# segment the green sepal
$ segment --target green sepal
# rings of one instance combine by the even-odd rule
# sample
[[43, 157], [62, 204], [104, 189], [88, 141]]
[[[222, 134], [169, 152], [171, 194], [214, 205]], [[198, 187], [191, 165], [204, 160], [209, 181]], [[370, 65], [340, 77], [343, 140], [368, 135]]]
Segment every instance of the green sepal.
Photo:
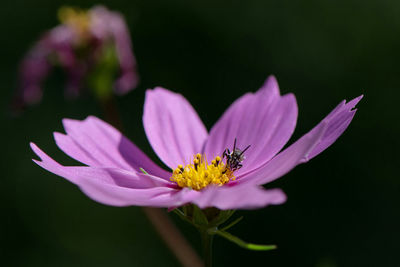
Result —
[[218, 215], [211, 220], [210, 221], [210, 225], [218, 227], [220, 225], [224, 223], [234, 214], [236, 210], [218, 210]]
[[179, 217], [184, 218], [188, 221], [195, 226], [199, 228], [207, 228], [212, 229], [216, 228], [227, 221], [235, 212], [235, 210], [220, 210], [215, 208], [211, 208], [201, 209], [197, 206], [192, 204], [181, 206], [182, 210], [179, 210], [179, 214], [175, 211]]
[[171, 211], [178, 215], [181, 219], [191, 224], [192, 223], [188, 218], [179, 208], [176, 208], [172, 210]]
[[277, 248], [277, 246], [275, 245], [265, 245], [248, 243], [233, 235], [225, 231], [219, 230], [214, 233], [218, 235], [219, 235], [232, 242], [243, 248], [251, 250], [260, 251], [264, 251], [273, 250]]
[[242, 216], [238, 218], [226, 226], [221, 229], [220, 231], [225, 231], [229, 229], [238, 223], [243, 219], [243, 216]]
[[206, 216], [203, 211], [198, 206], [194, 205], [192, 205], [193, 207], [193, 223], [197, 226], [201, 227], [205, 227], [209, 226], [209, 222]]

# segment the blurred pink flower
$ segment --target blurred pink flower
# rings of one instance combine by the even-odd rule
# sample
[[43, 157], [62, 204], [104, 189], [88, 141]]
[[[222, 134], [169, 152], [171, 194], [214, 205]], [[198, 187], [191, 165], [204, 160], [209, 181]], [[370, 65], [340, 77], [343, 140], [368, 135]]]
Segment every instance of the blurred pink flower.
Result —
[[[201, 208], [214, 207], [224, 210], [231, 209], [252, 209], [285, 202], [287, 196], [279, 189], [264, 189], [261, 185], [272, 181], [284, 175], [296, 166], [313, 158], [332, 144], [347, 128], [356, 112], [354, 108], [363, 96], [355, 98], [349, 102], [343, 101], [313, 129], [287, 148], [281, 151], [294, 131], [298, 113], [296, 100], [293, 94], [280, 95], [278, 85], [274, 77], [270, 77], [258, 92], [246, 94], [233, 103], [208, 133], [196, 112], [184, 97], [162, 88], [147, 91], [145, 100], [143, 121], [148, 140], [159, 157], [172, 171], [165, 171], [150, 160], [144, 153], [113, 127], [95, 117], [89, 117], [82, 121], [63, 119], [66, 134], [54, 133], [57, 146], [69, 156], [89, 166], [62, 166], [48, 156], [32, 142], [31, 146], [34, 152], [40, 157], [41, 161], [33, 160], [41, 167], [62, 177], [79, 186], [84, 193], [94, 200], [107, 205], [120, 206], [132, 205], [162, 207], [177, 207], [192, 202]], [[242, 168], [236, 169], [226, 161], [228, 157], [221, 158], [224, 150], [231, 147], [236, 138], [236, 148], [241, 149], [251, 145], [245, 153], [247, 159], [236, 161], [242, 164]], [[215, 160], [208, 163], [206, 158]]]
[[26, 55], [20, 66], [19, 74], [20, 85], [18, 99], [20, 105], [38, 103], [42, 97], [42, 83], [53, 66], [59, 66], [67, 73], [66, 96], [75, 96], [79, 94], [84, 82], [104, 57], [104, 53], [107, 53], [107, 49], [112, 49], [116, 56], [115, 60], [119, 70], [119, 76], [114, 83], [114, 91], [118, 94], [123, 94], [136, 87], [138, 82], [138, 76], [136, 70], [136, 62], [132, 50], [132, 46], [127, 26], [122, 15], [116, 12], [109, 10], [103, 6], [96, 6], [87, 11], [65, 7], [60, 9], [59, 16], [61, 24], [45, 33]]

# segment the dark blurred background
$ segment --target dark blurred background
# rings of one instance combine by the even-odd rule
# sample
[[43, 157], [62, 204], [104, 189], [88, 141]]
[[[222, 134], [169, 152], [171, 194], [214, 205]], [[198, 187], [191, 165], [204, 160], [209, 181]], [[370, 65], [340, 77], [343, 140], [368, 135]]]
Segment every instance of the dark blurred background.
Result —
[[[361, 94], [366, 95], [358, 106], [359, 110], [349, 128], [335, 144], [321, 155], [268, 186], [282, 188], [289, 196], [286, 204], [253, 211], [238, 211], [236, 216], [242, 215], [246, 218], [230, 232], [255, 243], [276, 243], [280, 248], [272, 252], [246, 251], [218, 237], [214, 243], [214, 261], [216, 266], [307, 266], [324, 267], [347, 266], [400, 266], [399, 247], [400, 234], [399, 119], [400, 1], [381, 0], [303, 1], [262, 0], [238, 1], [114, 1], [101, 1], [101, 3], [124, 14], [130, 28], [141, 79], [140, 87], [117, 100], [128, 137], [159, 163], [145, 137], [141, 121], [145, 89], [160, 85], [185, 95], [198, 112], [209, 129], [232, 101], [247, 92], [257, 90], [269, 74], [276, 75], [283, 93], [294, 92], [299, 106], [298, 126], [291, 142], [309, 130], [343, 99], [350, 99]], [[95, 203], [80, 192], [76, 186], [36, 166], [31, 160], [34, 156], [28, 145], [31, 140], [64, 164], [75, 164], [56, 148], [52, 135], [52, 131], [62, 131], [61, 118], [83, 119], [89, 114], [104, 117], [98, 104], [88, 95], [73, 101], [64, 100], [64, 75], [56, 70], [46, 82], [42, 104], [28, 109], [19, 117], [11, 117], [7, 109], [17, 86], [17, 67], [25, 52], [44, 31], [58, 24], [55, 11], [62, 5], [74, 5], [89, 9], [96, 1], [2, 0], [0, 11], [1, 45], [0, 77], [2, 117], [1, 122], [2, 151], [0, 189], [1, 216], [0, 223], [0, 253], [2, 266], [178, 266], [177, 262], [151, 227], [139, 207], [115, 208]], [[200, 249], [200, 239], [195, 229], [171, 215], [196, 249]]]

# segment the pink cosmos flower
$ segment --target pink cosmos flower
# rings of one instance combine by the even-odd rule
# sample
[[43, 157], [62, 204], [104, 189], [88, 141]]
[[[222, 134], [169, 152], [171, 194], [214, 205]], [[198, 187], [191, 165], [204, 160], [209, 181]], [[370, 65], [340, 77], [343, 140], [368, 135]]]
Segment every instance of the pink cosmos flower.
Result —
[[[294, 131], [298, 113], [296, 100], [293, 94], [280, 95], [278, 85], [275, 78], [271, 76], [258, 92], [246, 94], [233, 103], [208, 133], [196, 112], [184, 97], [162, 88], [147, 91], [144, 107], [143, 123], [149, 142], [159, 157], [171, 170], [167, 171], [154, 164], [144, 153], [117, 130], [108, 124], [95, 117], [89, 117], [83, 121], [64, 119], [63, 124], [67, 134], [55, 133], [54, 136], [58, 147], [71, 157], [88, 166], [64, 166], [59, 164], [32, 143], [31, 147], [41, 160], [33, 160], [40, 166], [47, 170], [65, 178], [78, 186], [88, 196], [94, 200], [107, 205], [120, 206], [134, 205], [173, 208], [192, 202], [201, 208], [214, 207], [222, 210], [233, 209], [252, 209], [285, 202], [287, 196], [279, 189], [264, 189], [261, 185], [268, 183], [284, 175], [296, 166], [313, 158], [332, 144], [347, 128], [356, 112], [354, 108], [363, 96], [355, 98], [349, 102], [343, 101], [313, 129], [291, 145], [281, 151]], [[236, 151], [231, 149], [236, 138]], [[252, 145], [242, 154], [247, 145]], [[235, 163], [243, 165], [236, 168]], [[222, 156], [226, 148], [230, 149]]]
[[[109, 10], [103, 6], [96, 6], [87, 11], [65, 7], [60, 9], [59, 16], [62, 23], [56, 27], [46, 32], [26, 55], [21, 64], [19, 72], [20, 78], [20, 84], [17, 105], [32, 104], [39, 102], [42, 97], [42, 83], [51, 70], [53, 66], [60, 66], [67, 74], [66, 96], [75, 96], [79, 94], [83, 83], [99, 64], [104, 64], [106, 60], [113, 61], [108, 64], [117, 64], [119, 76], [114, 83], [114, 89], [117, 94], [123, 94], [136, 87], [138, 82], [138, 77], [136, 69], [136, 61], [132, 51], [132, 46], [127, 26], [121, 14]], [[111, 50], [115, 55], [115, 59], [109, 56]]]

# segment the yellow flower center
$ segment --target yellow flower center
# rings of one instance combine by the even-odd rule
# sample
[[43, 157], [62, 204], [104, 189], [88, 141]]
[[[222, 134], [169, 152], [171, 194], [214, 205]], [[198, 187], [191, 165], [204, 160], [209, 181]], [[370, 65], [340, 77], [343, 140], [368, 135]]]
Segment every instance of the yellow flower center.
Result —
[[81, 38], [83, 38], [87, 37], [89, 33], [90, 21], [90, 17], [88, 12], [84, 10], [78, 8], [68, 7], [61, 7], [58, 11], [58, 17], [61, 23], [71, 27], [76, 31]]
[[185, 165], [187, 166], [180, 165], [174, 170], [172, 175], [170, 178], [171, 181], [176, 182], [179, 187], [187, 187], [191, 188], [195, 190], [200, 190], [205, 187], [211, 184], [221, 186], [227, 183], [232, 180], [235, 180], [235, 176], [233, 175], [233, 171], [228, 168], [221, 160], [219, 156], [212, 160], [210, 165], [208, 163], [204, 156], [200, 154], [195, 155], [192, 163]]

